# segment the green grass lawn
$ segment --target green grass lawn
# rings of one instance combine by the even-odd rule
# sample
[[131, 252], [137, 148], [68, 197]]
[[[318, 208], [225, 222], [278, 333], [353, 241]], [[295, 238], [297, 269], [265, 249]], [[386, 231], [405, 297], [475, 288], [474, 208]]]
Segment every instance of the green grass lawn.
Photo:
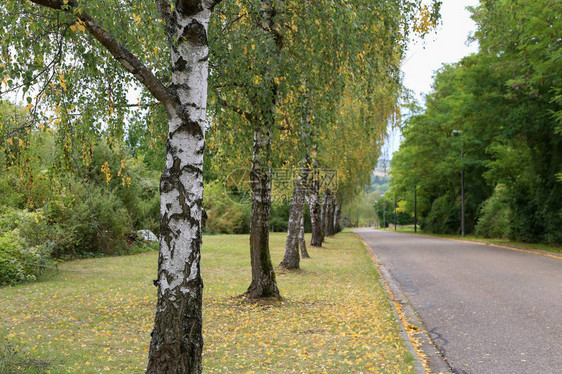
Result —
[[[250, 283], [248, 236], [227, 235], [205, 236], [203, 249], [204, 305], [204, 371], [214, 373], [357, 373], [361, 372], [394, 373], [413, 373], [412, 359], [399, 337], [399, 328], [390, 303], [380, 284], [374, 267], [360, 240], [352, 232], [343, 232], [328, 240], [324, 248], [309, 248], [312, 258], [301, 262], [303, 270], [296, 272], [276, 272], [283, 302], [251, 304], [238, 297]], [[151, 252], [130, 256], [90, 259], [69, 262], [59, 265], [59, 269], [38, 282], [0, 289], [0, 372], [55, 373], [139, 373], [144, 372], [156, 301], [156, 289], [151, 282], [156, 276], [157, 252]], [[272, 258], [275, 266], [281, 261], [284, 249], [285, 234], [271, 234]]]
[[[552, 245], [533, 243], [528, 243], [511, 241], [506, 239], [484, 238], [471, 234], [465, 235], [465, 237], [461, 237], [461, 235], [447, 234], [441, 234], [425, 233], [421, 231], [418, 226], [417, 234], [438, 237], [474, 241], [502, 245], [516, 248], [538, 250], [555, 253], [562, 253], [562, 245]], [[408, 233], [414, 233], [414, 225], [409, 225], [407, 226], [397, 227], [397, 232]], [[385, 231], [394, 231], [394, 226], [390, 225]]]

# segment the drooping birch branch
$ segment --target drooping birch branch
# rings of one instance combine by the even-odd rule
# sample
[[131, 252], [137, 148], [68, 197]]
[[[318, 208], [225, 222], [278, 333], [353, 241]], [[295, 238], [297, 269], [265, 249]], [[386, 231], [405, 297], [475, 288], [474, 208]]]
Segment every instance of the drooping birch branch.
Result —
[[167, 108], [171, 107], [173, 100], [168, 88], [132, 53], [122, 45], [88, 13], [81, 9], [74, 12], [74, 10], [80, 6], [76, 0], [29, 0], [39, 5], [72, 14], [82, 23], [86, 30], [108, 50], [117, 61], [151, 92], [153, 96]]

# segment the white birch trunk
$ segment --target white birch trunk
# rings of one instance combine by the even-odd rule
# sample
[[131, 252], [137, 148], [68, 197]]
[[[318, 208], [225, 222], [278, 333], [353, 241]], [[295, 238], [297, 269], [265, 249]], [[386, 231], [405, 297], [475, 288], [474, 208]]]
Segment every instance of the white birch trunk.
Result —
[[300, 264], [299, 247], [299, 240], [301, 225], [304, 213], [304, 205], [305, 191], [304, 187], [308, 176], [308, 170], [302, 167], [300, 175], [295, 182], [292, 201], [291, 203], [289, 217], [285, 254], [280, 266], [287, 269], [299, 269]]
[[[262, 109], [261, 119], [254, 124], [254, 141], [252, 159], [252, 169], [250, 175], [252, 191], [252, 210], [250, 236], [250, 244], [252, 275], [252, 281], [245, 295], [252, 299], [272, 297], [278, 298], [280, 297], [271, 260], [269, 246], [269, 228], [271, 205], [271, 176], [270, 167], [271, 130], [275, 124], [275, 114], [278, 97], [278, 84], [269, 76], [267, 67], [262, 75], [272, 80], [268, 84], [271, 88], [269, 100], [269, 105]], [[278, 58], [282, 47], [282, 36], [275, 31], [274, 22], [276, 11], [273, 1], [260, 0], [261, 29], [276, 43], [274, 49], [270, 51], [272, 58]]]
[[198, 1], [178, 2], [178, 9], [171, 16], [167, 29], [172, 47], [172, 84], [170, 90], [174, 100], [166, 105], [169, 122], [166, 150], [167, 158], [160, 185], [161, 198], [160, 211], [160, 249], [158, 265], [158, 300], [148, 362], [147, 373], [200, 373], [202, 369], [202, 297], [203, 285], [200, 269], [201, 225], [201, 214], [203, 194], [203, 159], [207, 93], [208, 59], [207, 30], [210, 14], [210, 3]]
[[304, 205], [303, 207], [303, 211], [300, 218], [298, 241], [300, 249], [301, 254], [301, 258], [305, 259], [310, 258], [310, 256], [307, 250], [305, 238], [304, 233], [305, 235], [304, 218]]
[[309, 182], [310, 189], [309, 202], [309, 206], [311, 218], [312, 232], [312, 236], [310, 246], [321, 247], [323, 242], [322, 215], [319, 192], [319, 181], [314, 178]]

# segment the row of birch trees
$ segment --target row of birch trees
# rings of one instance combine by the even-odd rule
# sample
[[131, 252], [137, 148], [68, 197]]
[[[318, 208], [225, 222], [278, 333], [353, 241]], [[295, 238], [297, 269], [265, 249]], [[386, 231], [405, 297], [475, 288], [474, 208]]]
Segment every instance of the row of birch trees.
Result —
[[[0, 45], [2, 96], [20, 93], [27, 112], [22, 124], [2, 133], [2, 143], [23, 134], [49, 132], [55, 133], [55, 146], [67, 155], [68, 165], [89, 158], [82, 146], [104, 139], [110, 143], [148, 136], [165, 160], [160, 183], [160, 243], [157, 286], [158, 296], [147, 373], [198, 373], [202, 371], [202, 283], [200, 262], [204, 164], [224, 180], [236, 169], [248, 169], [252, 208], [250, 242], [252, 281], [246, 293], [247, 298], [280, 297], [269, 252], [269, 224], [272, 195], [272, 169], [298, 170], [294, 183], [286, 254], [281, 266], [298, 268], [299, 248], [303, 249], [303, 204], [310, 205], [313, 228], [312, 245], [321, 246], [323, 237], [337, 231], [342, 200], [356, 193], [375, 165], [386, 126], [398, 115], [398, 102], [402, 94], [399, 68], [410, 33], [426, 34], [438, 19], [439, 1], [429, 7], [416, 0], [355, 1], [339, 0], [299, 1], [283, 0], [163, 0], [132, 2], [121, 0], [43, 0], [9, 1], [0, 4], [0, 28], [4, 36]], [[327, 170], [336, 170], [337, 185], [322, 183]]]

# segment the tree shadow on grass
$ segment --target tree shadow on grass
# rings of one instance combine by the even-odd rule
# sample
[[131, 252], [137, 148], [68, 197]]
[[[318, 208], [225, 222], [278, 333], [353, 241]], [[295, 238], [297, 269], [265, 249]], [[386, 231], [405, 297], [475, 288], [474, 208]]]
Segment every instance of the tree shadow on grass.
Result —
[[32, 357], [30, 355], [25, 349], [21, 349], [12, 343], [7, 341], [4, 337], [0, 337], [0, 373], [5, 374], [18, 374], [22, 373], [35, 374], [40, 374], [47, 373], [51, 366], [51, 362], [43, 360], [39, 360]]

